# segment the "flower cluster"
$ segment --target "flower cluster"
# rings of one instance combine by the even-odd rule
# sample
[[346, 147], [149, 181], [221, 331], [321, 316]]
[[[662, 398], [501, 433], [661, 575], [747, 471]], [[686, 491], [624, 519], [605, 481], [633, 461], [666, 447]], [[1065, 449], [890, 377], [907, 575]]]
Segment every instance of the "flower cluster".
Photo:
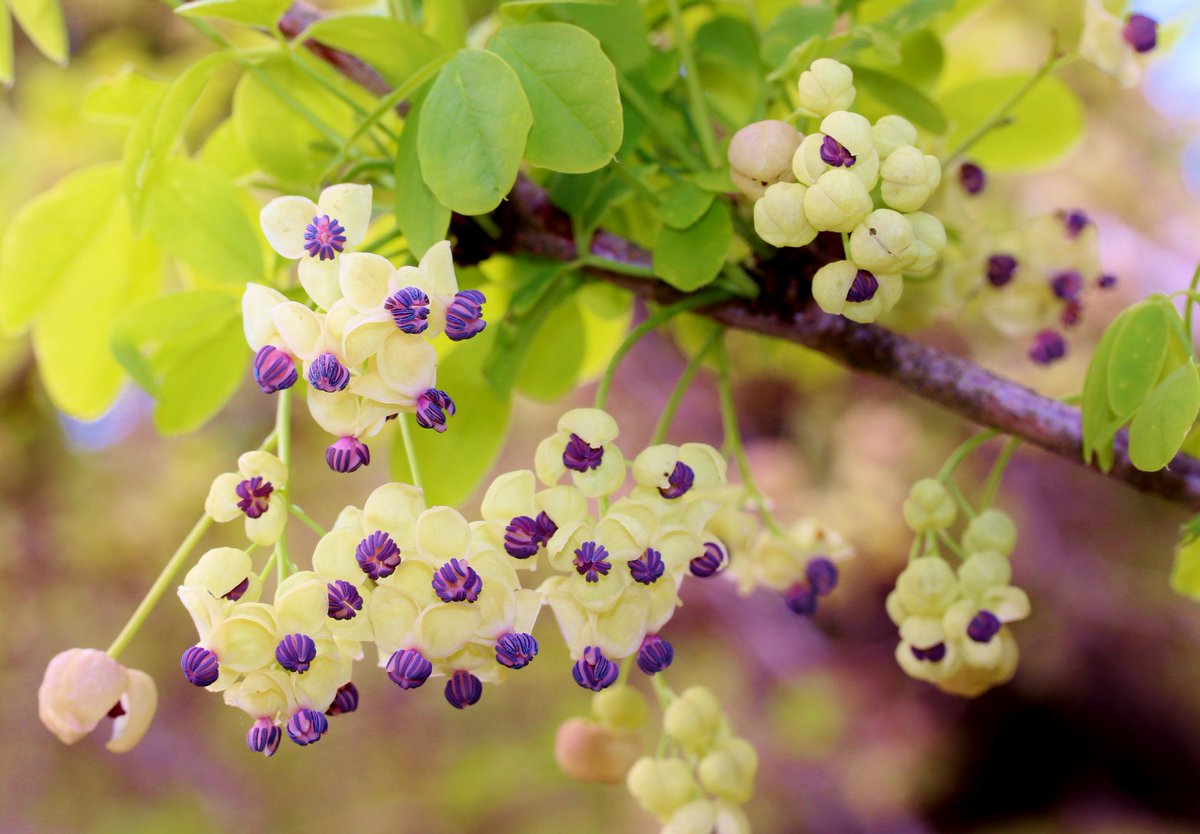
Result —
[[1146, 63], [1146, 55], [1158, 46], [1158, 24], [1155, 19], [1140, 13], [1127, 14], [1123, 18], [1111, 12], [1103, 0], [1086, 0], [1084, 7], [1084, 25], [1079, 48], [1080, 56], [1114, 78], [1123, 86], [1129, 88], [1136, 86], [1140, 80]]
[[364, 237], [371, 213], [371, 187], [349, 184], [327, 187], [316, 204], [302, 197], [279, 197], [261, 210], [261, 226], [272, 247], [283, 257], [299, 259], [299, 280], [317, 308], [289, 299], [275, 289], [249, 283], [242, 300], [246, 338], [255, 355], [252, 369], [260, 388], [267, 394], [293, 386], [302, 375], [308, 384], [308, 407], [316, 423], [339, 439], [327, 449], [326, 462], [335, 471], [350, 472], [370, 462], [370, 452], [363, 440], [378, 433], [389, 416], [411, 411], [420, 426], [442, 432], [456, 408], [452, 397], [436, 387], [437, 357], [430, 339], [442, 334], [454, 341], [470, 339], [485, 328], [481, 309], [486, 299], [479, 290], [459, 290], [448, 241], [437, 243], [422, 256], [419, 265], [395, 268], [387, 259], [372, 253], [347, 251]]
[[786, 605], [796, 614], [810, 618], [816, 613], [819, 599], [831, 593], [837, 585], [839, 577], [838, 564], [854, 555], [854, 550], [839, 533], [812, 519], [802, 519], [786, 531], [786, 537], [782, 537], [769, 530], [761, 530], [754, 539], [746, 558], [739, 559], [731, 565], [730, 572], [737, 580], [740, 592], [745, 595], [760, 586], [783, 594]]
[[[896, 649], [897, 662], [910, 677], [926, 681], [951, 694], [972, 698], [1009, 680], [1015, 673], [1019, 651], [1007, 624], [1026, 618], [1031, 610], [1026, 592], [1011, 584], [1012, 569], [1009, 559], [1016, 542], [1016, 529], [1009, 517], [997, 509], [987, 509], [970, 519], [961, 537], [962, 563], [955, 569], [936, 550], [930, 549], [912, 559], [899, 577], [886, 602], [887, 613], [899, 630], [900, 641]], [[944, 485], [934, 479], [917, 481], [904, 505], [905, 520], [919, 537], [944, 533], [957, 517], [956, 502]]]
[[[942, 172], [938, 160], [917, 148], [917, 128], [898, 115], [886, 115], [873, 124], [862, 115], [849, 111], [856, 95], [851, 68], [825, 57], [814, 62], [799, 78], [799, 98], [803, 109], [821, 119], [818, 132], [803, 136], [784, 122], [763, 122], [743, 128], [730, 143], [729, 156], [733, 179], [745, 195], [755, 200], [754, 221], [757, 234], [774, 246], [800, 247], [811, 243], [821, 231], [844, 234], [845, 259], [824, 265], [813, 278], [813, 296], [824, 311], [868, 323], [894, 307], [903, 292], [903, 275], [924, 276], [933, 274], [947, 239], [941, 220], [920, 210], [940, 185]], [[881, 205], [872, 196], [877, 188]]]

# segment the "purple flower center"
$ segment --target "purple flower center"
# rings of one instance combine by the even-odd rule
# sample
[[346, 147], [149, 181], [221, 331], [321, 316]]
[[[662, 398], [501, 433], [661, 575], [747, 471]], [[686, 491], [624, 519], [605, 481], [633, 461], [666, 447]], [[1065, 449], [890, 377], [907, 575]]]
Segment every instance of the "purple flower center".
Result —
[[810, 587], [817, 596], [825, 596], [832, 592], [838, 584], [839, 572], [835, 564], [825, 556], [818, 556], [809, 560], [805, 567], [806, 578]]
[[350, 380], [350, 371], [343, 366], [333, 353], [323, 353], [315, 358], [309, 368], [307, 376], [310, 383], [316, 389], [329, 393], [339, 392], [345, 389]]
[[361, 610], [363, 606], [363, 598], [355, 586], [346, 580], [337, 580], [327, 585], [328, 595], [328, 616], [333, 619], [340, 620], [349, 620], [354, 618]]
[[199, 687], [206, 687], [216, 682], [219, 676], [219, 664], [216, 654], [210, 650], [199, 646], [193, 646], [186, 649], [181, 658], [181, 667], [187, 680], [192, 684]]
[[1130, 47], [1140, 54], [1153, 50], [1157, 44], [1157, 32], [1158, 24], [1155, 19], [1139, 13], [1134, 13], [1129, 16], [1122, 29], [1122, 37]]
[[287, 724], [287, 732], [292, 741], [301, 746], [305, 746], [317, 742], [328, 731], [328, 721], [325, 715], [313, 709], [301, 709], [291, 717]]
[[865, 302], [871, 300], [879, 289], [879, 281], [870, 271], [859, 269], [847, 293], [846, 300], [853, 303]]
[[1072, 270], [1066, 270], [1055, 275], [1051, 282], [1051, 288], [1057, 298], [1070, 301], [1076, 298], [1083, 289], [1084, 281], [1082, 276], [1079, 272]]
[[967, 636], [973, 641], [979, 643], [987, 643], [1000, 632], [1002, 623], [992, 612], [985, 610], [980, 610], [973, 618], [967, 626]]
[[811, 617], [815, 615], [818, 604], [818, 595], [810, 584], [801, 582], [794, 585], [785, 593], [784, 600], [787, 607], [795, 614], [805, 617]]
[[298, 373], [293, 358], [282, 350], [271, 345], [265, 345], [256, 353], [253, 364], [254, 377], [261, 390], [268, 394], [291, 387], [298, 380]]
[[453, 341], [460, 341], [472, 338], [486, 327], [486, 323], [482, 318], [482, 305], [486, 300], [484, 294], [477, 290], [459, 291], [446, 310], [446, 325], [445, 330], [447, 337]]
[[316, 658], [316, 646], [312, 638], [304, 634], [296, 633], [287, 635], [279, 642], [275, 653], [276, 659], [284, 669], [299, 674], [305, 673]]
[[304, 246], [309, 256], [323, 260], [331, 260], [344, 250], [344, 245], [347, 239], [344, 234], [345, 230], [336, 219], [332, 219], [327, 215], [315, 216], [305, 230], [304, 237], [306, 242]]
[[272, 756], [278, 748], [282, 737], [282, 730], [275, 725], [271, 718], [263, 717], [257, 719], [251, 727], [247, 734], [246, 741], [248, 747], [252, 752], [261, 753], [267, 757]]
[[629, 562], [629, 567], [632, 578], [637, 582], [646, 585], [654, 584], [665, 572], [665, 565], [659, 552], [651, 548], [647, 548], [643, 555], [636, 559]]
[[401, 561], [401, 552], [398, 546], [387, 533], [378, 530], [365, 537], [356, 547], [355, 556], [360, 567], [369, 578], [376, 581], [392, 574]]
[[1059, 216], [1062, 218], [1067, 236], [1072, 239], [1076, 239], [1090, 223], [1090, 219], [1084, 211], [1077, 209], [1067, 211], [1059, 212]]
[[248, 576], [221, 597], [234, 602], [241, 599], [249, 587], [250, 578]]
[[653, 675], [666, 669], [671, 665], [674, 655], [673, 647], [669, 642], [654, 634], [647, 634], [643, 640], [637, 654], [637, 663], [642, 672], [648, 675]]
[[997, 288], [1007, 285], [1012, 279], [1018, 266], [1018, 262], [1011, 254], [992, 254], [988, 259], [986, 271], [988, 281]]
[[615, 683], [619, 675], [619, 667], [607, 658], [599, 647], [589, 646], [584, 649], [582, 656], [574, 665], [572, 671], [572, 676], [579, 686], [594, 691], [599, 691]]
[[339, 688], [325, 714], [329, 716], [335, 716], [355, 712], [359, 703], [359, 693], [354, 683], [348, 682]]
[[453, 558], [436, 571], [432, 580], [432, 588], [443, 602], [460, 602], [475, 603], [483, 587], [482, 579], [476, 571], [468, 565], [467, 560]]
[[341, 473], [347, 473], [355, 471], [359, 468], [370, 463], [370, 452], [368, 446], [353, 436], [345, 436], [340, 438], [328, 447], [325, 455], [327, 464], [331, 470]]
[[259, 476], [254, 476], [240, 482], [234, 490], [239, 498], [238, 507], [248, 518], [255, 519], [260, 517], [267, 511], [269, 504], [269, 497], [273, 491], [273, 485]]
[[946, 647], [944, 643], [939, 643], [924, 650], [913, 645], [910, 650], [912, 654], [917, 660], [935, 663], [942, 661], [946, 654]]
[[1053, 330], [1045, 329], [1037, 333], [1028, 353], [1030, 359], [1040, 364], [1048, 364], [1065, 357], [1067, 345], [1062, 335]]
[[986, 184], [986, 176], [983, 170], [976, 164], [969, 162], [965, 162], [960, 166], [959, 173], [959, 178], [962, 188], [969, 194], [973, 195], [982, 191]]
[[497, 662], [511, 669], [521, 669], [528, 665], [538, 653], [539, 647], [535, 638], [527, 633], [509, 633], [500, 637], [495, 646]]
[[440, 433], [446, 431], [447, 417], [456, 414], [456, 407], [453, 401], [445, 392], [438, 389], [430, 388], [418, 397], [416, 405], [416, 422], [423, 428], [431, 428]]
[[705, 546], [704, 553], [692, 559], [689, 564], [689, 569], [692, 574], [700, 578], [710, 577], [720, 570], [725, 563], [727, 557], [723, 548], [717, 542], [707, 542]]
[[427, 330], [430, 301], [426, 293], [415, 287], [402, 288], [384, 301], [383, 308], [390, 313], [396, 326], [406, 334], [417, 335]]
[[446, 684], [444, 690], [445, 699], [456, 709], [463, 709], [476, 703], [480, 700], [483, 688], [480, 679], [466, 670], [456, 670]]
[[826, 135], [823, 139], [819, 153], [822, 160], [827, 164], [833, 167], [852, 167], [856, 161], [856, 157], [852, 154], [832, 136]]
[[566, 468], [578, 472], [584, 472], [596, 469], [601, 465], [604, 451], [603, 447], [593, 447], [576, 434], [572, 433], [569, 438], [563, 453], [563, 463]]
[[694, 471], [682, 461], [677, 461], [672, 471], [668, 477], [668, 488], [659, 488], [660, 495], [667, 499], [676, 499], [687, 493], [692, 487], [694, 483]]
[[390, 657], [385, 667], [385, 671], [390, 679], [402, 689], [406, 690], [418, 688], [426, 682], [432, 672], [432, 664], [418, 651], [414, 649], [405, 649], [394, 652]]
[[525, 559], [536, 555], [540, 546], [546, 544], [557, 530], [557, 526], [545, 512], [540, 512], [536, 519], [528, 516], [517, 516], [505, 527], [504, 544], [506, 552], [514, 558]]
[[601, 575], [607, 575], [611, 568], [611, 563], [606, 560], [608, 553], [603, 546], [591, 541], [586, 541], [575, 552], [576, 556], [573, 563], [578, 574], [584, 576], [587, 582], [594, 583], [598, 581]]

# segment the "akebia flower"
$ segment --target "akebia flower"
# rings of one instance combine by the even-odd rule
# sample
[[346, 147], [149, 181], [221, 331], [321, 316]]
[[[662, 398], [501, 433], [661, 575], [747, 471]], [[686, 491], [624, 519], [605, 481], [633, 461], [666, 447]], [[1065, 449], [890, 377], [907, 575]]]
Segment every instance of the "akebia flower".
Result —
[[853, 72], [849, 67], [833, 59], [822, 58], [812, 62], [810, 68], [801, 74], [798, 81], [799, 100], [802, 107], [818, 116], [825, 116], [835, 111], [848, 109], [853, 103], [856, 93], [853, 83]]
[[1140, 81], [1146, 56], [1157, 44], [1157, 25], [1153, 19], [1141, 14], [1134, 14], [1124, 19], [1110, 12], [1103, 0], [1086, 0], [1084, 4], [1084, 24], [1079, 46], [1080, 57], [1092, 64], [1127, 88], [1133, 88]]
[[568, 471], [575, 485], [586, 497], [597, 497], [611, 493], [620, 487], [625, 477], [625, 459], [614, 442], [619, 433], [616, 421], [604, 411], [590, 408], [578, 408], [567, 412], [558, 420], [558, 432], [542, 441], [536, 452], [536, 471], [539, 479], [548, 486], [554, 486]]
[[905, 146], [897, 149], [887, 156], [880, 168], [881, 196], [888, 206], [899, 211], [908, 212], [919, 210], [939, 186], [941, 179], [941, 166], [937, 158], [923, 153], [917, 147]]
[[729, 145], [728, 156], [731, 177], [736, 187], [746, 196], [755, 200], [762, 198], [766, 190], [775, 183], [793, 180], [792, 158], [802, 139], [801, 134], [787, 122], [776, 120], [764, 120], [747, 125], [735, 133]]
[[818, 233], [805, 214], [804, 203], [809, 186], [791, 182], [780, 182], [769, 185], [756, 201], [754, 207], [754, 222], [756, 234], [769, 244], [781, 247], [800, 247], [812, 242]]
[[102, 651], [91, 649], [70, 649], [56, 655], [49, 663], [38, 691], [39, 717], [43, 724], [65, 744], [74, 744], [92, 731], [106, 717], [113, 719], [113, 733], [106, 745], [110, 751], [117, 753], [127, 752], [141, 740], [153, 718], [157, 702], [156, 688], [152, 679], [144, 672], [126, 668]]
[[267, 452], [255, 451], [243, 454], [238, 461], [238, 471], [219, 475], [213, 482], [205, 506], [207, 514], [217, 522], [228, 522], [244, 516], [247, 537], [256, 544], [269, 545], [277, 541], [286, 522], [288, 510], [282, 491], [286, 488], [287, 469], [280, 459]]
[[899, 273], [877, 273], [858, 268], [853, 261], [844, 260], [827, 264], [817, 271], [813, 279], [813, 295], [819, 306], [827, 313], [840, 315], [857, 322], [871, 322], [895, 306], [903, 290], [903, 279]]
[[599, 647], [589, 646], [584, 649], [582, 657], [573, 665], [572, 675], [577, 684], [582, 687], [594, 691], [599, 691], [608, 687], [615, 683], [619, 675], [619, 667], [606, 657]]
[[260, 222], [264, 233], [273, 249], [283, 257], [300, 261], [299, 272], [300, 283], [312, 299], [326, 311], [339, 299], [338, 272], [340, 256], [363, 240], [370, 221], [372, 206], [372, 188], [368, 185], [341, 184], [328, 187], [320, 195], [316, 203], [302, 196], [285, 196], [274, 199], [260, 211]]

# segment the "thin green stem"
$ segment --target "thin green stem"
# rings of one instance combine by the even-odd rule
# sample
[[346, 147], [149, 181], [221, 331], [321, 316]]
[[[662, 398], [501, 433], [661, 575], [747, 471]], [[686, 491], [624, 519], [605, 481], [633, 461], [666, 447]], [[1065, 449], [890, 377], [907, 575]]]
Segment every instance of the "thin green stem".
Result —
[[650, 105], [637, 89], [622, 74], [618, 73], [618, 81], [621, 97], [646, 123], [648, 127], [655, 135], [680, 161], [693, 170], [698, 170], [704, 167], [703, 161], [694, 154], [671, 127], [663, 119], [659, 110]]
[[936, 533], [937, 539], [947, 546], [947, 548], [961, 559], [965, 559], [966, 555], [960, 546], [943, 530], [938, 530]]
[[663, 410], [649, 445], [658, 445], [664, 441], [683, 397], [689, 388], [704, 359], [716, 345], [723, 336], [723, 330], [718, 327], [712, 333], [699, 350], [691, 358], [684, 369]]
[[1198, 302], [1195, 294], [1200, 286], [1200, 263], [1198, 263], [1190, 283], [1188, 293], [1188, 299], [1185, 305], [1184, 328], [1189, 341], [1189, 345], [1193, 358], [1196, 358], [1195, 343], [1195, 339], [1193, 331], [1193, 304]]
[[[303, 55], [290, 48], [285, 47], [291, 64], [321, 87], [346, 105], [361, 117], [366, 116], [369, 111], [363, 105], [336, 83], [309, 64]], [[398, 142], [399, 136], [384, 124], [373, 125], [384, 133], [393, 143]], [[377, 137], [371, 136], [379, 152], [385, 155], [390, 154], [388, 149]]]
[[293, 503], [289, 507], [290, 513], [307, 526], [319, 536], [324, 536], [327, 531], [313, 519], [304, 512], [302, 508]]
[[396, 418], [399, 424], [401, 436], [410, 473], [411, 483], [424, 493], [419, 465], [417, 461], [414, 444], [407, 414], [401, 414]]
[[964, 459], [985, 443], [1000, 434], [997, 430], [989, 429], [977, 434], [960, 444], [949, 456], [937, 475], [937, 480], [943, 483], [947, 482]]
[[629, 170], [626, 165], [617, 159], [611, 166], [612, 171], [635, 191], [648, 200], [651, 204], [658, 205], [661, 201], [660, 196], [647, 186], [644, 181]]
[[952, 480], [948, 480], [944, 485], [947, 490], [954, 499], [960, 509], [968, 519], [972, 519], [977, 515], [974, 509], [958, 487]]
[[260, 583], [264, 582], [266, 577], [270, 572], [277, 561], [280, 552], [275, 547], [259, 574], [259, 581]]
[[634, 328], [615, 352], [602, 378], [596, 394], [595, 405], [596, 409], [603, 409], [618, 366], [626, 354], [647, 334], [679, 313], [685, 312], [710, 305], [729, 296], [723, 291], [714, 291], [710, 290], [688, 296], [676, 303], [662, 308]]
[[588, 254], [579, 260], [582, 265], [618, 274], [627, 275], [633, 277], [654, 278], [653, 268], [611, 260], [598, 256]]
[[650, 676], [650, 679], [655, 696], [661, 710], [665, 711], [668, 706], [675, 700], [677, 696], [667, 683], [664, 674], [660, 673]]
[[471, 218], [484, 232], [487, 236], [493, 240], [500, 240], [502, 232], [499, 226], [490, 215], [483, 214], [481, 215], [473, 215]]
[[[284, 389], [278, 393], [279, 399], [277, 404], [276, 423], [276, 434], [278, 438], [278, 457], [290, 474], [291, 430], [291, 389]], [[277, 579], [280, 583], [286, 578], [291, 568], [288, 552], [287, 527], [286, 522], [275, 547]], [[277, 492], [277, 499], [289, 503], [289, 488], [286, 484]]]
[[708, 166], [712, 170], [717, 170], [723, 165], [717, 147], [691, 43], [684, 26], [679, 0], [667, 0], [667, 5], [673, 27], [676, 44], [684, 71], [684, 80], [688, 95], [692, 121]]
[[384, 246], [392, 242], [397, 240], [403, 236], [403, 231], [397, 228], [370, 241], [359, 247], [359, 251], [365, 251], [380, 254], [380, 249]]
[[985, 509], [991, 505], [995, 497], [1008, 465], [1011, 459], [1021, 442], [1020, 438], [1012, 437], [1006, 442], [991, 469], [986, 479], [980, 504], [981, 509]]

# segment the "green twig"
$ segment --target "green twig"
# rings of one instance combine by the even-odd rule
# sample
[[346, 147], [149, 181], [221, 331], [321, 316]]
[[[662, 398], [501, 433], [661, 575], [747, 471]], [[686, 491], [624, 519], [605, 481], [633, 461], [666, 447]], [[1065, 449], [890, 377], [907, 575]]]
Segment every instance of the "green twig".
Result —
[[[279, 397], [276, 416], [276, 434], [278, 438], [278, 457], [288, 472], [288, 480], [291, 481], [290, 462], [291, 440], [291, 389], [285, 389], [277, 393]], [[288, 575], [291, 568], [288, 552], [287, 528], [285, 523], [275, 547], [277, 580], [281, 583]], [[286, 483], [276, 494], [276, 500], [284, 501], [286, 506], [289, 501], [289, 487]]]
[[1021, 442], [1020, 438], [1012, 437], [1006, 442], [991, 469], [985, 483], [980, 503], [981, 510], [990, 506], [993, 502], [1008, 465], [1011, 459]]
[[397, 418], [407, 461], [412, 485], [416, 487], [424, 493], [420, 470], [415, 451], [415, 447], [407, 414], [400, 414]]
[[302, 508], [293, 503], [289, 507], [291, 514], [307, 526], [319, 536], [325, 536], [327, 531], [323, 528], [314, 520], [304, 512]]
[[960, 444], [949, 456], [937, 475], [937, 480], [944, 484], [948, 482], [954, 472], [964, 459], [985, 443], [1000, 434], [997, 430], [989, 429], [977, 434]]

